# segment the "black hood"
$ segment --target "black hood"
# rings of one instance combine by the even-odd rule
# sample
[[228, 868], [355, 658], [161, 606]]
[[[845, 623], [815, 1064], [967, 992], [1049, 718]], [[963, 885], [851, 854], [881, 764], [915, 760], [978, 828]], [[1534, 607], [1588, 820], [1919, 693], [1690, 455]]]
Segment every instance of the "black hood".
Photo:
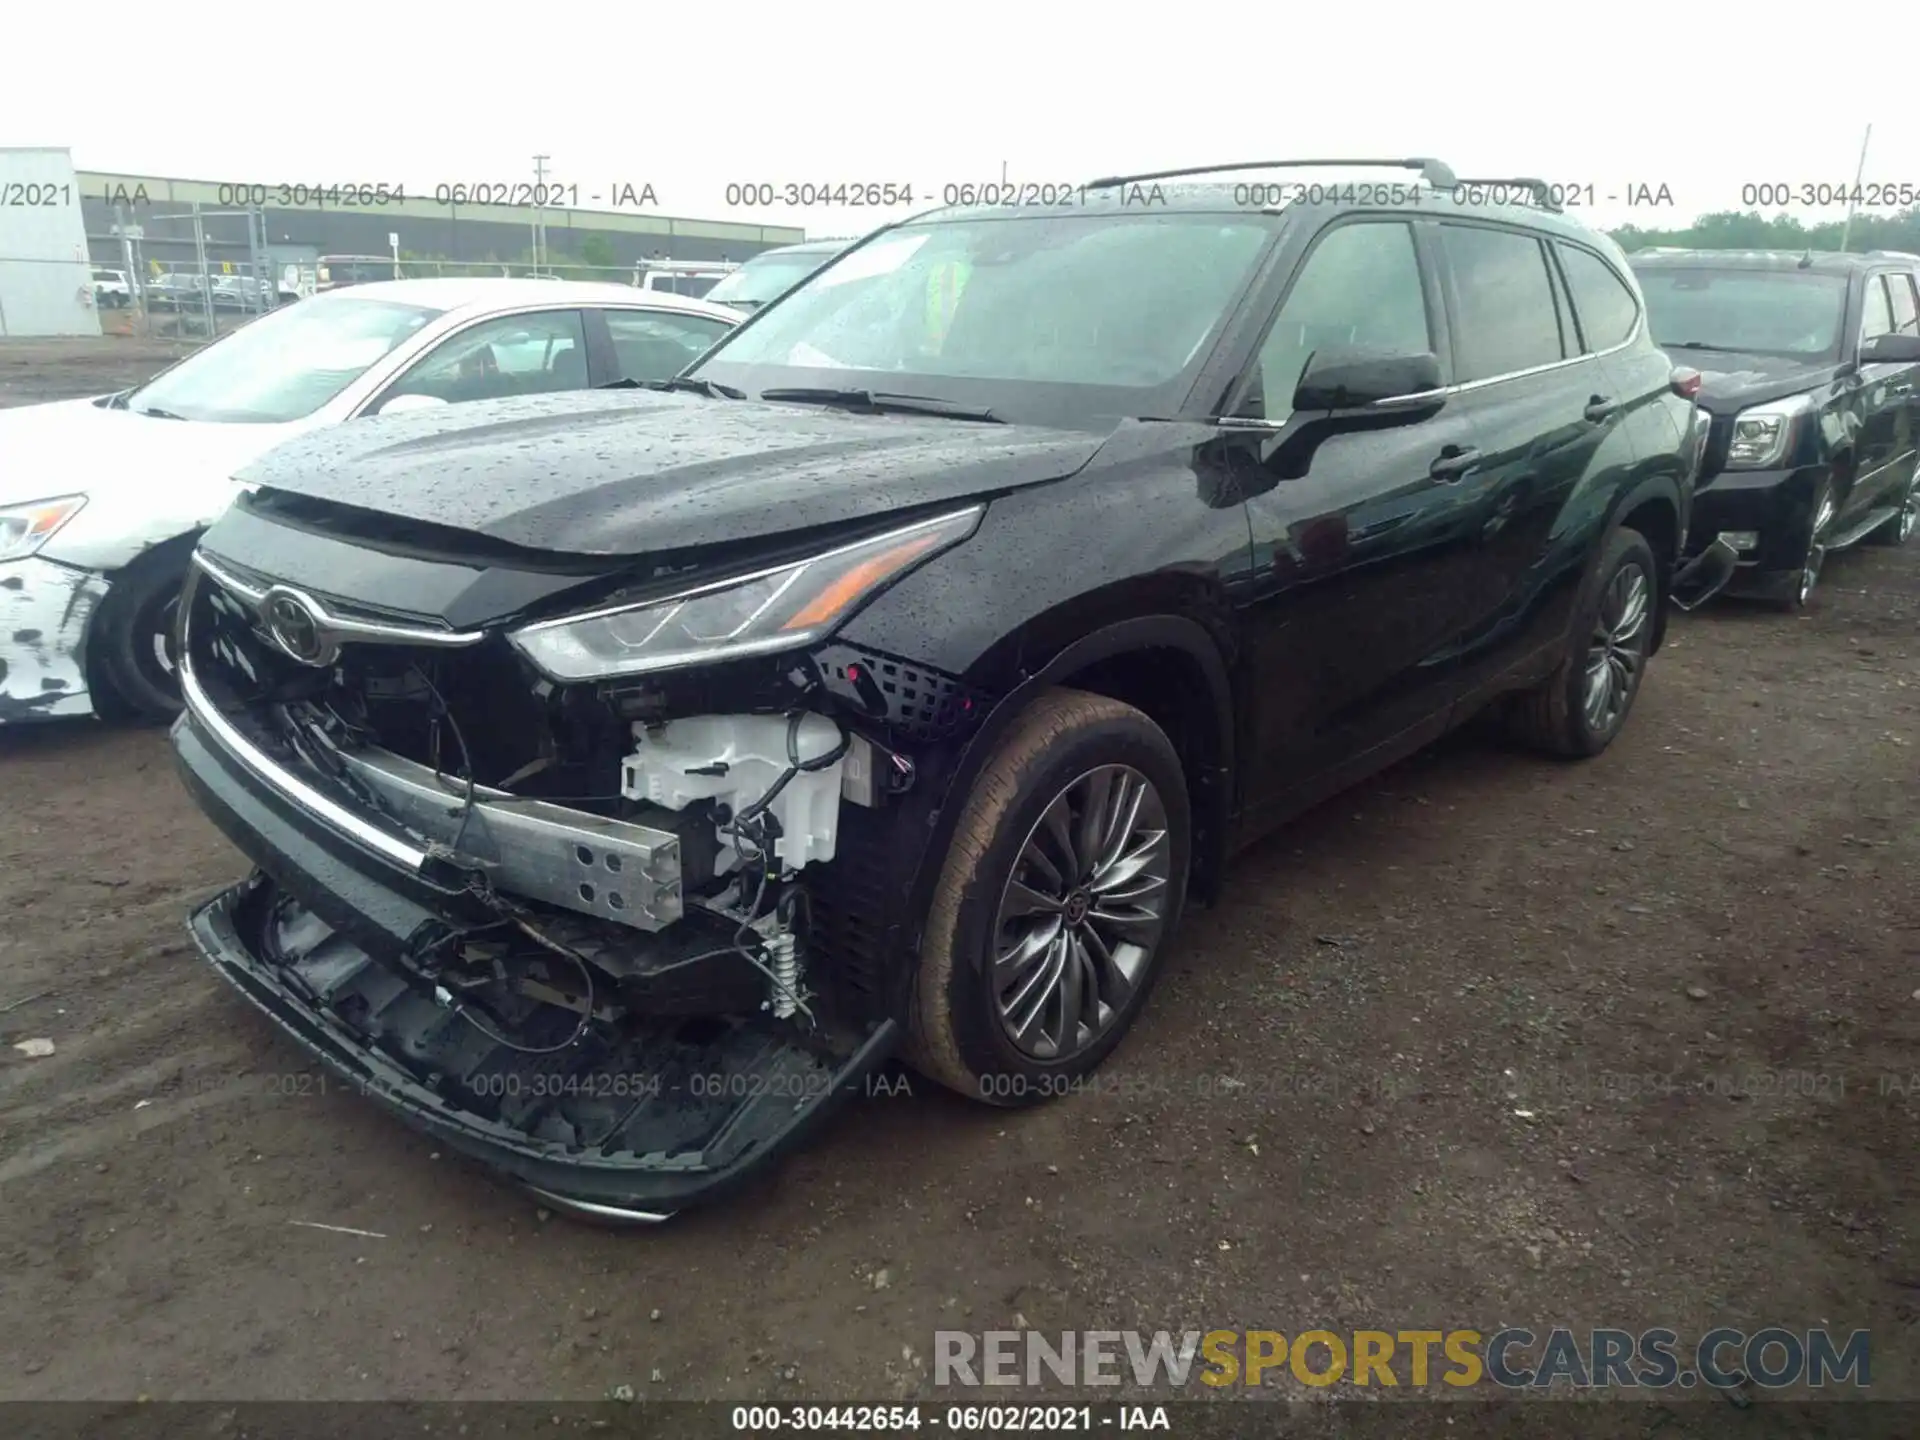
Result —
[[1083, 432], [895, 414], [875, 416], [822, 407], [720, 400], [685, 393], [620, 391], [533, 396], [353, 421], [294, 439], [239, 473], [238, 479], [297, 494], [472, 532], [519, 547], [580, 555], [631, 555], [761, 537], [1065, 478], [1088, 464], [1105, 437]]
[[1678, 365], [1693, 367], [1704, 376], [1698, 403], [1715, 415], [1728, 415], [1748, 407], [1823, 387], [1835, 380], [1840, 368], [1829, 361], [1810, 361], [1803, 357], [1687, 350], [1681, 347], [1668, 347], [1667, 354]]

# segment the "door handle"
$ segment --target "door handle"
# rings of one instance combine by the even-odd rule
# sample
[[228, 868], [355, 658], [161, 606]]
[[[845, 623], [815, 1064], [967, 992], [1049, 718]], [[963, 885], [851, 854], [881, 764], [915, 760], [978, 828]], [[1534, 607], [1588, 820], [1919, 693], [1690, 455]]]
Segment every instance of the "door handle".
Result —
[[1481, 460], [1480, 451], [1476, 448], [1448, 444], [1431, 463], [1429, 469], [1430, 477], [1444, 483], [1457, 483], [1464, 474]]
[[1610, 418], [1619, 408], [1612, 397], [1596, 396], [1591, 396], [1583, 412], [1584, 417], [1587, 421], [1598, 423]]

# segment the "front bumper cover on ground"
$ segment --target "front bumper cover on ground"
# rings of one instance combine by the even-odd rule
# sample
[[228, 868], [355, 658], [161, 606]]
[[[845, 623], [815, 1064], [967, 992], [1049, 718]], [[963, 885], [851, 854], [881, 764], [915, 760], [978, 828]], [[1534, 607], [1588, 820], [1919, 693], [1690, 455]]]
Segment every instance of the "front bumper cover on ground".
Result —
[[[776, 1037], [769, 1026], [737, 1025], [691, 1043], [663, 1025], [616, 1061], [568, 1078], [515, 1057], [515, 1063], [459, 1079], [472, 1092], [502, 1101], [492, 1117], [449, 1102], [447, 1085], [431, 1086], [411, 1067], [380, 1050], [261, 955], [263, 930], [282, 894], [268, 877], [260, 873], [193, 912], [188, 925], [198, 948], [224, 978], [351, 1087], [435, 1139], [508, 1175], [557, 1208], [597, 1219], [631, 1223], [662, 1221], [691, 1204], [718, 1199], [792, 1147], [889, 1057], [897, 1038], [891, 1021], [879, 1027], [835, 1069], [818, 1053]], [[609, 1149], [531, 1133], [533, 1112], [562, 1096], [603, 1100], [615, 1113], [650, 1108], [663, 1112], [650, 1120], [636, 1114], [619, 1127], [625, 1146], [643, 1145], [649, 1135], [682, 1139], [682, 1150]], [[349, 946], [349, 954], [328, 956], [329, 969], [367, 958]], [[411, 1032], [395, 1036], [402, 1046], [418, 1042]]]
[[110, 587], [102, 575], [36, 557], [0, 563], [0, 722], [86, 716], [94, 712], [83, 661], [85, 635], [91, 617]]
[[252, 878], [195, 911], [188, 924], [197, 946], [221, 975], [347, 1084], [434, 1138], [503, 1172], [556, 1207], [610, 1222], [658, 1220], [731, 1191], [797, 1144], [889, 1059], [899, 1030], [889, 1019], [829, 1045], [765, 1014], [730, 1017], [630, 1017], [618, 1024], [616, 1039], [535, 1056], [500, 1047], [420, 985], [402, 962], [423, 933], [463, 923], [451, 896], [307, 814], [261, 772], [262, 756], [239, 754], [189, 709], [172, 734], [182, 776], [203, 810], [260, 868]]

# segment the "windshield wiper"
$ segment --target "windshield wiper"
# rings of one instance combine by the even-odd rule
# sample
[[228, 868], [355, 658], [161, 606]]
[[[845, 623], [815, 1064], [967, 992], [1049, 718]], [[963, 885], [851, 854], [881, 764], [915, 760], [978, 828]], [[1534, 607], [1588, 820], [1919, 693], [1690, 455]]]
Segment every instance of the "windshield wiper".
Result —
[[156, 407], [146, 407], [134, 410], [134, 413], [153, 418], [159, 418], [168, 420], [183, 421], [186, 417], [171, 411]]
[[1670, 342], [1657, 342], [1665, 346], [1705, 352], [1738, 354], [1743, 353], [1754, 353], [1738, 347], [1714, 344], [1702, 341]]
[[687, 391], [704, 395], [709, 398], [746, 399], [745, 392], [710, 380], [692, 377], [677, 376], [663, 380], [640, 380], [625, 378], [604, 384], [597, 388], [642, 388], [655, 391]]
[[875, 411], [891, 410], [994, 423], [1005, 423], [990, 410], [968, 406], [936, 397], [927, 397], [858, 389], [794, 387], [769, 389], [760, 392], [759, 398], [766, 401], [852, 405]]

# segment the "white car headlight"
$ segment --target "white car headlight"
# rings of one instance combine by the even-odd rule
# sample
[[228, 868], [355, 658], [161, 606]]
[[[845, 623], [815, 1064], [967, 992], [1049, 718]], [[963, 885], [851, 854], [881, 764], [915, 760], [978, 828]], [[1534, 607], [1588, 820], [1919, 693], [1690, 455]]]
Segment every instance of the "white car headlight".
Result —
[[791, 564], [711, 584], [661, 599], [540, 622], [511, 633], [509, 639], [541, 671], [557, 681], [568, 682], [652, 672], [697, 663], [770, 653], [813, 643], [833, 630], [867, 599], [912, 568], [971, 535], [985, 507], [976, 506], [907, 526]]
[[1732, 469], [1765, 469], [1780, 464], [1789, 451], [1797, 419], [1807, 408], [1806, 397], [1796, 397], [1791, 400], [1755, 406], [1741, 412], [1735, 417], [1725, 468]]
[[25, 558], [33, 554], [86, 504], [85, 495], [69, 495], [0, 509], [0, 562]]

